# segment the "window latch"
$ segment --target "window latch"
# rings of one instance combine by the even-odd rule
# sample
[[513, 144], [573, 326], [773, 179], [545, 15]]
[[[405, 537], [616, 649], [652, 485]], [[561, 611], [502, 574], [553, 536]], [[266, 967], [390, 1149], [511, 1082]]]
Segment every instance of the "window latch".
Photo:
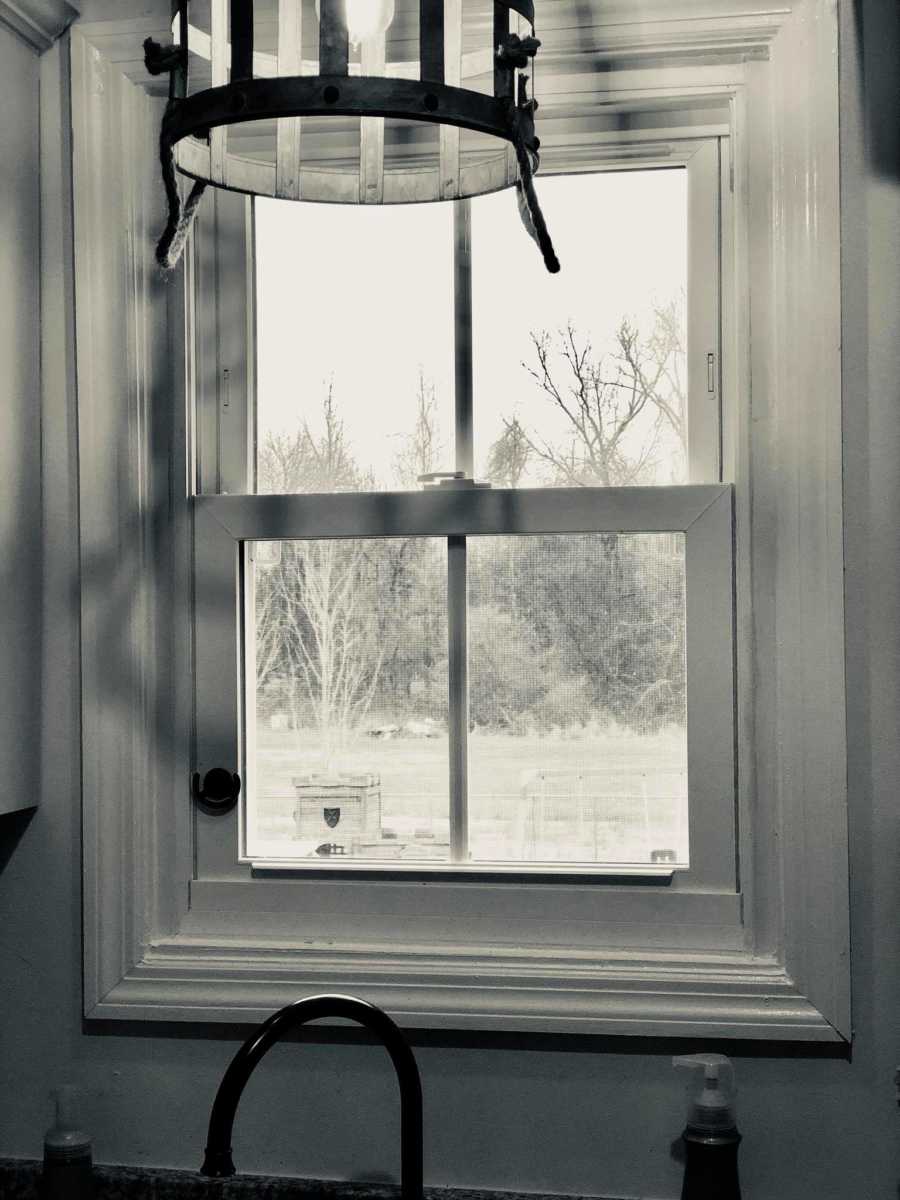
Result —
[[192, 776], [191, 790], [196, 801], [204, 811], [215, 814], [222, 814], [229, 811], [236, 803], [241, 787], [241, 781], [238, 774], [221, 767], [214, 767], [205, 772], [201, 782], [200, 774], [195, 772]]
[[427, 489], [440, 488], [454, 490], [465, 490], [474, 488], [483, 489], [489, 489], [493, 486], [488, 480], [477, 480], [468, 476], [463, 471], [443, 472], [437, 471], [418, 475], [417, 479]]

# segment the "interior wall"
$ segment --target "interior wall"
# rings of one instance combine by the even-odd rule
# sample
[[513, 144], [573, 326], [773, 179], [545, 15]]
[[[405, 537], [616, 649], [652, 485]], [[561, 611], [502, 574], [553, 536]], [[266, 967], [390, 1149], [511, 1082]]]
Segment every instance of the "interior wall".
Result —
[[0, 131], [0, 394], [3, 427], [0, 446], [0, 684], [0, 814], [36, 799], [39, 782], [39, 694], [40, 626], [35, 616], [39, 608], [40, 556], [35, 550], [41, 538], [40, 479], [39, 277], [38, 58], [17, 36], [0, 29], [0, 108], [6, 115]]
[[[842, 5], [845, 473], [854, 1041], [852, 1060], [830, 1057], [829, 1049], [731, 1047], [738, 1069], [744, 1195], [792, 1200], [895, 1200], [900, 1176], [893, 1070], [900, 1057], [896, 1015], [900, 1008], [896, 781], [900, 776], [900, 666], [895, 629], [900, 603], [900, 553], [895, 529], [900, 487], [900, 99], [896, 83], [900, 22], [895, 6], [864, 0]], [[50, 1113], [48, 1090], [68, 1078], [83, 1085], [83, 1115], [100, 1162], [198, 1167], [211, 1098], [242, 1031], [129, 1026], [83, 1027], [80, 1012], [80, 895], [74, 438], [70, 402], [60, 369], [71, 349], [61, 328], [44, 342], [44, 725], [42, 804], [33, 817], [0, 816], [0, 1155], [37, 1157]], [[680, 1167], [669, 1149], [683, 1122], [683, 1085], [670, 1068], [671, 1043], [532, 1039], [438, 1040], [417, 1038], [426, 1107], [425, 1179], [428, 1184], [627, 1197], [674, 1198], [680, 1193]], [[379, 1048], [344, 1041], [283, 1045], [272, 1051], [247, 1088], [234, 1132], [238, 1170], [377, 1180], [397, 1174], [398, 1118], [387, 1060]], [[58, 47], [41, 61], [45, 183], [43, 202], [45, 321], [69, 283], [60, 268], [67, 232], [58, 197], [66, 144], [57, 91], [64, 72]], [[14, 89], [16, 112], [37, 78], [18, 45], [0, 31], [0, 96]], [[15, 660], [4, 646], [3, 703], [28, 694], [36, 651]], [[32, 582], [38, 569], [38, 524], [32, 492], [15, 544]], [[35, 168], [0, 211], [5, 222], [26, 221], [36, 184]], [[16, 582], [26, 638], [36, 647], [41, 627], [29, 584]], [[21, 436], [23, 401], [0, 408], [0, 441]], [[33, 490], [36, 459], [34, 426], [21, 444]], [[6, 753], [22, 751], [18, 721], [0, 742]]]

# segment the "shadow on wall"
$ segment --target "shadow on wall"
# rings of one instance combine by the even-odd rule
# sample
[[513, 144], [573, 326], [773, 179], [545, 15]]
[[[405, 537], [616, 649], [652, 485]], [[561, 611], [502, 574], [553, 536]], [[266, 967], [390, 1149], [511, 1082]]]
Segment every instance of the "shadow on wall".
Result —
[[35, 807], [0, 816], [0, 875], [2, 873], [17, 847], [35, 814]]
[[[144, 400], [146, 415], [132, 416], [135, 421], [146, 421], [146, 477], [151, 483], [142, 495], [126, 455], [118, 455], [114, 469], [118, 476], [108, 490], [129, 510], [119, 523], [114, 541], [81, 546], [80, 577], [73, 580], [70, 600], [72, 611], [92, 614], [81, 627], [81, 639], [96, 639], [103, 647], [100, 655], [95, 644], [89, 647], [93, 662], [102, 663], [95, 684], [98, 720], [130, 737], [136, 705], [140, 707], [142, 735], [153, 761], [165, 762], [177, 748], [176, 712], [171, 700], [175, 687], [176, 651], [179, 635], [172, 594], [165, 584], [187, 556], [183, 530], [173, 531], [170, 486], [172, 448], [176, 434], [171, 425], [170, 398], [165, 387], [158, 386]], [[157, 601], [161, 607], [155, 632], [155, 653], [151, 662], [141, 660], [141, 635]], [[232, 603], [233, 576], [218, 580], [222, 606]]]

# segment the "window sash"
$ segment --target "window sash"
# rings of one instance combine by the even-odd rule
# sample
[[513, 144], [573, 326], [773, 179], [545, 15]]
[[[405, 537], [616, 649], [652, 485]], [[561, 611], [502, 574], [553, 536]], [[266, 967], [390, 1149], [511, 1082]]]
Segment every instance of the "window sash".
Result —
[[720, 483], [610, 488], [541, 488], [519, 489], [486, 488], [456, 489], [433, 488], [418, 492], [347, 493], [309, 493], [293, 495], [199, 495], [194, 498], [195, 513], [213, 515], [234, 541], [347, 538], [507, 536], [541, 534], [687, 532], [730, 487]]
[[[234, 763], [243, 777], [247, 751], [240, 741], [245, 674], [240, 589], [245, 560], [241, 547], [247, 541], [292, 539], [438, 536], [457, 539], [473, 536], [575, 533], [678, 532], [685, 534], [685, 566], [690, 869], [678, 872], [680, 885], [735, 891], [736, 877], [733, 626], [733, 495], [728, 484], [616, 489], [436, 489], [420, 493], [340, 494], [284, 496], [199, 496], [194, 499], [196, 632], [195, 653], [199, 719], [196, 733], [197, 771]], [[249, 878], [246, 829], [240, 813], [212, 817], [197, 810], [197, 877]], [[336, 872], [372, 871], [372, 864], [304, 864], [301, 870]], [[491, 874], [491, 866], [453, 863], [426, 868]], [[389, 873], [423, 872], [423, 864], [387, 864], [377, 869]], [[457, 772], [465, 772], [465, 741], [457, 741]], [[672, 873], [649, 869], [634, 874]], [[461, 778], [451, 796], [460, 797]], [[579, 874], [592, 873], [579, 863]]]
[[[206, 298], [192, 323], [194, 385], [196, 394], [195, 491], [201, 494], [237, 494], [255, 490], [256, 433], [253, 391], [255, 384], [255, 290], [253, 200], [238, 194], [211, 188], [207, 206], [194, 226], [192, 253], [188, 255], [188, 291]], [[655, 151], [654, 157], [603, 161], [603, 171], [682, 166], [688, 175], [688, 248], [687, 368], [688, 482], [713, 483], [723, 480], [723, 423], [721, 381], [722, 238], [730, 161], [728, 136], [685, 139]], [[453, 413], [455, 469], [471, 476], [474, 468], [474, 391], [472, 348], [472, 229], [470, 200], [454, 201], [453, 225], [454, 359]], [[557, 155], [550, 154], [543, 174], [569, 171], [573, 164]], [[597, 171], [596, 162], [577, 169]]]

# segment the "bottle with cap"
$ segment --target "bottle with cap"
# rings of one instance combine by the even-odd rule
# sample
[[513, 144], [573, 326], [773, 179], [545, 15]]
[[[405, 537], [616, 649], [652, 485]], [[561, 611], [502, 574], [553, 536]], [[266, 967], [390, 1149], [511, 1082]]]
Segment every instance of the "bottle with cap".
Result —
[[709, 1053], [673, 1057], [673, 1066], [692, 1070], [687, 1121], [683, 1135], [686, 1151], [686, 1161], [681, 1200], [740, 1200], [741, 1195], [738, 1176], [737, 1153], [741, 1137], [736, 1127], [734, 1104], [735, 1089], [733, 1066], [725, 1055]]
[[94, 1194], [93, 1185], [92, 1143], [88, 1134], [81, 1129], [76, 1113], [77, 1089], [71, 1085], [62, 1085], [54, 1092], [56, 1111], [55, 1122], [45, 1133], [41, 1200], [91, 1200]]

